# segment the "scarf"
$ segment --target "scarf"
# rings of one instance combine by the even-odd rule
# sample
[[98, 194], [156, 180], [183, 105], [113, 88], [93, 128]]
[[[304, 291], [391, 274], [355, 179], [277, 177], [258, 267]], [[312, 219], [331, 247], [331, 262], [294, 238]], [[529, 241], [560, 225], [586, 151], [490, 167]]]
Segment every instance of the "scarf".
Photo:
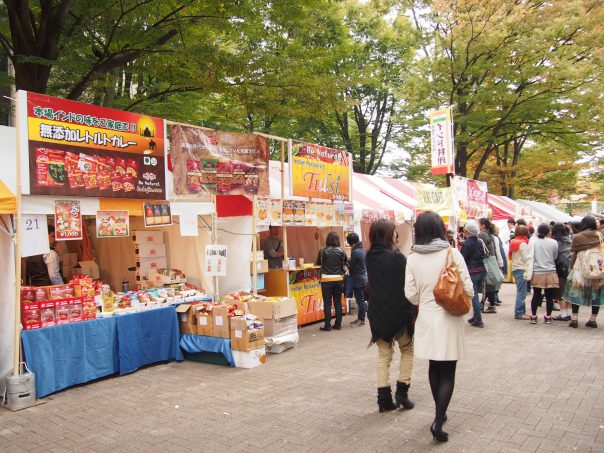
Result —
[[530, 239], [524, 236], [516, 236], [510, 243], [509, 254], [510, 259], [512, 257], [512, 253], [515, 252], [519, 251], [521, 244], [524, 243], [528, 244], [529, 240]]
[[450, 246], [449, 242], [438, 238], [434, 238], [430, 244], [424, 245], [413, 245], [412, 250], [414, 252], [422, 254], [428, 254], [440, 251], [441, 250], [449, 248]]
[[584, 230], [573, 237], [571, 248], [571, 252], [577, 252], [586, 250], [597, 247], [599, 246], [601, 239], [600, 234], [595, 230]]

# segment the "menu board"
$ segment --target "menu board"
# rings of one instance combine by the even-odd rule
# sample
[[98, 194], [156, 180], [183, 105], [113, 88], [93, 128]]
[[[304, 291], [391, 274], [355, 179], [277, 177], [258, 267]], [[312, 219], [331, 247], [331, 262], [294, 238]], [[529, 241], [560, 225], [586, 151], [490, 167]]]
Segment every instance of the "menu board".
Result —
[[22, 159], [30, 165], [24, 165], [22, 171], [23, 189], [25, 194], [116, 198], [165, 199], [164, 138], [164, 124], [162, 119], [52, 97], [41, 94], [20, 91], [18, 96], [22, 111], [19, 121], [23, 129], [27, 131], [27, 141], [21, 145]]
[[266, 196], [270, 194], [268, 171], [269, 149], [266, 138], [253, 134], [246, 134], [216, 131], [192, 126], [170, 125], [170, 154], [173, 176], [173, 191], [175, 195], [209, 200], [213, 194], [232, 195]]
[[55, 229], [55, 238], [57, 241], [64, 240], [80, 240], [83, 238], [82, 225], [82, 216], [80, 204], [80, 201], [76, 200], [55, 200], [55, 213], [54, 217]]
[[282, 219], [284, 225], [295, 225], [295, 217], [296, 201], [288, 200], [283, 200], [283, 215]]

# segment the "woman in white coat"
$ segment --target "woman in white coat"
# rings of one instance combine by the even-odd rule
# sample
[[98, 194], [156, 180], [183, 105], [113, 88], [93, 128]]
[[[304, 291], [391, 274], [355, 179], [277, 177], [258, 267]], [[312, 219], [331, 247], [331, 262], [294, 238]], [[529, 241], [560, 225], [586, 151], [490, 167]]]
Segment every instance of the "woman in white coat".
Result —
[[[454, 388], [457, 359], [462, 359], [465, 351], [464, 334], [464, 319], [460, 316], [453, 316], [435, 302], [433, 291], [441, 271], [444, 267], [449, 245], [446, 239], [444, 222], [440, 216], [433, 212], [426, 212], [418, 216], [415, 226], [415, 244], [408, 259], [405, 275], [405, 295], [410, 302], [420, 307], [415, 327], [415, 357], [429, 360], [429, 381], [435, 404], [435, 419], [430, 429], [435, 440], [446, 443], [449, 435], [441, 429], [447, 418], [446, 413]], [[474, 294], [472, 282], [464, 258], [454, 247], [451, 254], [459, 270], [466, 295], [471, 298]]]

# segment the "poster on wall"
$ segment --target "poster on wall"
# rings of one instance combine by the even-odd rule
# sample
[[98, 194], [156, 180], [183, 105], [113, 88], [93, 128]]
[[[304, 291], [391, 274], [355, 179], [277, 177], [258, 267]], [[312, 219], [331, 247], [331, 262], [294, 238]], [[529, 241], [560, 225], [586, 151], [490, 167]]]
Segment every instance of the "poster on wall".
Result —
[[294, 218], [294, 224], [297, 225], [302, 226], [306, 224], [306, 202], [302, 201], [296, 201], [295, 203]]
[[172, 219], [170, 203], [169, 201], [156, 201], [154, 202], [147, 202], [143, 203], [143, 207], [144, 223], [145, 227], [162, 226], [172, 225]]
[[283, 213], [282, 217], [283, 225], [294, 225], [295, 223], [294, 219], [295, 217], [296, 202], [292, 200], [283, 200]]
[[129, 237], [129, 211], [125, 210], [116, 210], [114, 211], [105, 210], [96, 212], [96, 228], [97, 238], [104, 238]]
[[18, 96], [20, 108], [19, 118], [22, 161], [29, 164], [22, 165], [23, 194], [88, 197], [151, 199], [165, 199], [164, 138], [164, 125], [161, 119], [48, 96], [42, 94], [19, 91]]
[[54, 215], [55, 231], [55, 237], [57, 241], [64, 240], [80, 240], [83, 238], [82, 225], [82, 216], [80, 204], [80, 201], [76, 200], [55, 200], [55, 211]]
[[270, 224], [273, 226], [282, 226], [283, 222], [282, 220], [283, 212], [283, 200], [273, 199], [271, 201], [271, 217]]
[[353, 232], [354, 230], [354, 208], [352, 203], [345, 203], [344, 206], [345, 211], [344, 214], [345, 217], [344, 226], [346, 232]]
[[442, 216], [451, 216], [451, 212], [453, 208], [453, 195], [452, 188], [448, 187], [446, 188], [424, 187], [419, 185], [416, 189], [416, 197], [417, 199], [416, 212], [433, 211]]
[[327, 204], [325, 203], [316, 203], [315, 206], [316, 215], [317, 219], [316, 226], [321, 227], [325, 227], [326, 225], [326, 213], [327, 215], [326, 208]]
[[487, 196], [488, 188], [486, 182], [473, 180], [463, 177], [455, 176], [455, 191], [456, 201], [459, 206], [460, 212], [460, 218], [475, 219], [483, 217], [488, 217], [489, 213], [489, 207], [487, 201]]
[[325, 199], [335, 201], [351, 201], [350, 193], [351, 193], [350, 185], [352, 169], [350, 153], [344, 151], [306, 143], [290, 144], [289, 152], [291, 191], [291, 195], [309, 198]]
[[227, 245], [207, 245], [205, 249], [206, 276], [226, 276], [227, 262]]
[[213, 194], [232, 195], [266, 196], [270, 194], [268, 172], [269, 150], [267, 139], [258, 135], [216, 131], [192, 126], [170, 125], [170, 157], [173, 175], [173, 191], [176, 196], [194, 197], [203, 200], [210, 200]]
[[316, 226], [317, 224], [317, 220], [316, 203], [308, 202], [307, 201], [305, 211], [306, 221], [306, 225], [309, 226]]
[[446, 109], [431, 111], [429, 115], [431, 135], [431, 167], [433, 175], [450, 174], [454, 174], [453, 139], [453, 130], [451, 108]]
[[266, 198], [256, 198], [256, 222], [257, 226], [269, 226], [271, 223], [272, 212], [272, 207], [271, 200]]

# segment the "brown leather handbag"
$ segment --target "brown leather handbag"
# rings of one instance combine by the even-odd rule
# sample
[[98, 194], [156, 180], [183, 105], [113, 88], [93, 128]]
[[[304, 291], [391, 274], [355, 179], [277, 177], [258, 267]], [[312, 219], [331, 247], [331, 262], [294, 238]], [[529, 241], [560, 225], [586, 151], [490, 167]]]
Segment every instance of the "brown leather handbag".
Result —
[[452, 257], [452, 248], [449, 248], [447, 254], [444, 265], [433, 291], [436, 303], [442, 307], [453, 316], [461, 316], [467, 314], [471, 307], [471, 299], [466, 295], [459, 271], [458, 267]]

